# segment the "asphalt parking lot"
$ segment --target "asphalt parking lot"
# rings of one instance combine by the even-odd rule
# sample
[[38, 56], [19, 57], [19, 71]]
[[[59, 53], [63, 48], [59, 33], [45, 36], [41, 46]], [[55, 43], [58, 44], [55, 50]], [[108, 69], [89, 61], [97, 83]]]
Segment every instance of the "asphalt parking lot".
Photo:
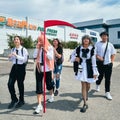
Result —
[[[10, 95], [9, 95], [7, 86], [8, 76], [11, 67], [11, 63], [6, 60], [0, 59], [0, 82], [1, 80], [0, 89], [0, 120], [27, 120], [25, 119], [34, 120], [40, 120], [38, 119], [45, 120], [96, 120], [119, 120], [120, 118], [120, 111], [119, 113], [120, 105], [120, 92], [119, 94], [120, 88], [120, 53], [116, 58], [113, 70], [111, 85], [111, 94], [114, 100], [110, 101], [105, 98], [104, 87], [104, 79], [101, 85], [101, 91], [96, 93], [95, 88], [95, 84], [91, 84], [91, 89], [89, 92], [89, 98], [88, 103], [89, 107], [85, 114], [80, 112], [80, 108], [82, 107], [83, 102], [81, 98], [81, 86], [80, 81], [75, 81], [72, 67], [63, 67], [61, 81], [60, 93], [59, 96], [55, 97], [55, 99], [54, 103], [47, 103], [47, 106], [46, 113], [43, 113], [43, 116], [37, 115], [33, 115], [34, 110], [33, 112], [32, 106], [33, 108], [37, 103], [35, 91], [35, 78], [33, 70], [34, 66], [33, 63], [29, 63], [27, 67], [27, 70], [25, 82], [25, 105], [19, 109], [14, 109], [8, 110], [7, 107], [10, 101]], [[18, 96], [18, 90], [16, 85], [16, 92]], [[47, 98], [48, 96], [48, 91], [47, 93]]]

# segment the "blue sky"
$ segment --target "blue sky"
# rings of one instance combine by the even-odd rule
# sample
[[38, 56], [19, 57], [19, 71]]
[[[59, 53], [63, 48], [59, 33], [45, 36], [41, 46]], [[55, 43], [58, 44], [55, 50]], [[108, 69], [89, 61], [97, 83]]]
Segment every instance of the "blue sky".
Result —
[[29, 18], [38, 19], [42, 21], [44, 20], [51, 19], [56, 19], [63, 20], [74, 23], [75, 22], [85, 21], [90, 20], [102, 18], [106, 20], [118, 18], [120, 18], [120, 0], [0, 0], [0, 13], [3, 13], [8, 14], [14, 16], [24, 17], [28, 16]]

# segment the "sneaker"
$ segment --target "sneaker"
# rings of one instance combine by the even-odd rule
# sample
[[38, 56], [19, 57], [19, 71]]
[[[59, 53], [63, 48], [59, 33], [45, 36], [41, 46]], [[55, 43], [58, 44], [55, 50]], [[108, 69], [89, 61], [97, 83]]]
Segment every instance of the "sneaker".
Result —
[[96, 91], [99, 92], [100, 90], [100, 85], [96, 85]]
[[20, 101], [16, 104], [15, 108], [19, 108], [25, 104], [25, 102], [24, 101]]
[[57, 89], [54, 94], [54, 96], [56, 96], [60, 93], [59, 92]]
[[112, 100], [112, 95], [111, 97], [110, 92], [106, 92], [105, 95], [108, 100]]
[[50, 97], [47, 101], [50, 103], [54, 102], [54, 97]]
[[80, 111], [80, 112], [84, 112], [82, 113], [86, 112], [86, 109], [88, 109], [88, 105], [86, 104], [84, 104]]
[[38, 105], [36, 108], [34, 113], [32, 114], [38, 114], [41, 113], [39, 112], [43, 110], [43, 109], [42, 105]]
[[18, 100], [14, 101], [10, 101], [12, 102], [8, 105], [8, 109], [9, 109], [13, 108], [18, 101]]

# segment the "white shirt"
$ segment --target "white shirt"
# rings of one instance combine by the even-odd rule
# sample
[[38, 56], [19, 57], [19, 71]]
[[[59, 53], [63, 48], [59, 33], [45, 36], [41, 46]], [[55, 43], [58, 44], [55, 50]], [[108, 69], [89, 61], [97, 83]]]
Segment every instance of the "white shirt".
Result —
[[[12, 52], [16, 52], [16, 49], [18, 50], [18, 55], [17, 56], [13, 56], [9, 58], [10, 62], [11, 60], [13, 64], [16, 64], [16, 59], [18, 59], [17, 64], [22, 64], [26, 62], [28, 58], [28, 54], [27, 49], [21, 46], [19, 48], [14, 48], [11, 50], [11, 54]], [[23, 55], [22, 52], [22, 47], [23, 49]]]
[[[49, 45], [48, 50], [46, 54], [46, 56], [49, 60], [53, 60], [54, 58], [54, 53], [53, 48], [54, 47], [50, 46]], [[33, 56], [33, 58], [37, 58], [38, 50], [39, 49], [35, 49]], [[45, 66], [46, 66], [45, 70], [46, 72], [49, 71], [50, 71], [50, 70], [47, 64]], [[41, 66], [41, 72], [45, 71], [44, 70], [44, 66], [42, 65]], [[41, 56], [39, 60], [41, 60], [38, 62], [42, 63], [42, 57]], [[41, 48], [39, 55], [40, 53], [40, 57], [42, 54], [42, 50]]]
[[[108, 41], [108, 45], [106, 53], [104, 59], [104, 65], [111, 63], [111, 55], [117, 54], [116, 53], [116, 51], [113, 45], [109, 42]], [[95, 46], [96, 46], [96, 54], [102, 57], [104, 56], [104, 53], [106, 48], [107, 42], [103, 43], [105, 42], [98, 41], [100, 42], [97, 42]]]

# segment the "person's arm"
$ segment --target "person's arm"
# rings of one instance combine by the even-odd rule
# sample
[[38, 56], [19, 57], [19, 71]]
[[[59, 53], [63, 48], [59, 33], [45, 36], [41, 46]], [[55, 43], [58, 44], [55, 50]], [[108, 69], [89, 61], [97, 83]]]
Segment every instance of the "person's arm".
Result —
[[74, 62], [76, 57], [76, 49], [74, 49], [70, 55], [70, 62]]
[[101, 61], [104, 61], [103, 57], [102, 57], [98, 55], [96, 55], [96, 58]]
[[12, 61], [15, 57], [13, 54], [13, 53], [14, 52], [12, 48], [10, 55], [9, 53], [8, 57], [9, 61]]
[[54, 49], [55, 56], [58, 58], [61, 58], [63, 53], [63, 52], [62, 48], [58, 48], [60, 49], [58, 53], [56, 49]]
[[116, 50], [115, 49], [113, 45], [111, 45], [111, 49], [112, 47], [111, 52], [111, 62], [113, 63], [115, 59]]
[[111, 55], [111, 62], [113, 63], [115, 59], [115, 54]]
[[[26, 49], [24, 47], [23, 50], [23, 55], [22, 56], [18, 55], [15, 53], [13, 53], [16, 58], [24, 63], [26, 62], [28, 58], [26, 57], [28, 57], [28, 53]], [[21, 52], [21, 54], [22, 54], [22, 53]]]
[[96, 50], [94, 50], [94, 54], [91, 59], [92, 59], [92, 65], [94, 78], [97, 79], [95, 78], [99, 75], [96, 62]]
[[103, 61], [104, 60], [103, 57], [102, 57], [99, 55], [97, 54], [99, 53], [98, 50], [99, 46], [99, 42], [98, 41], [95, 45], [95, 49], [96, 59], [100, 61]]

